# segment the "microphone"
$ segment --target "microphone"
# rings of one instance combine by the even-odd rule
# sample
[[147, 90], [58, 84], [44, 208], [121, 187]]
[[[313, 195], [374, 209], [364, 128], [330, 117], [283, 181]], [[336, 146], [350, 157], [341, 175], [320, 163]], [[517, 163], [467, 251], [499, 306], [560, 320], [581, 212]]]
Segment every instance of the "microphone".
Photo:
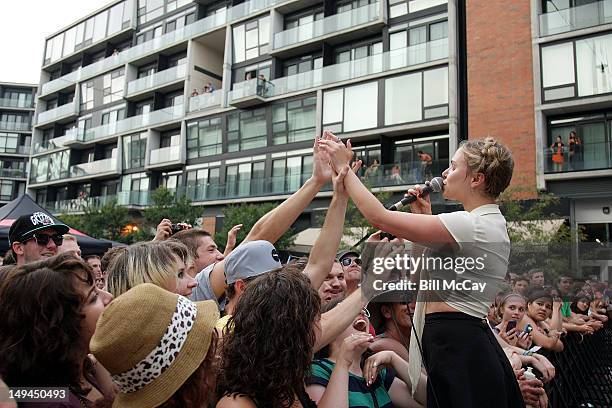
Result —
[[[424, 197], [428, 195], [432, 192], [442, 192], [444, 188], [443, 179], [442, 177], [435, 177], [430, 182], [426, 182], [426, 186], [422, 189], [420, 197]], [[413, 202], [417, 201], [417, 196], [410, 195], [407, 197], [405, 197], [398, 202], [387, 208], [391, 211], [396, 211]]]

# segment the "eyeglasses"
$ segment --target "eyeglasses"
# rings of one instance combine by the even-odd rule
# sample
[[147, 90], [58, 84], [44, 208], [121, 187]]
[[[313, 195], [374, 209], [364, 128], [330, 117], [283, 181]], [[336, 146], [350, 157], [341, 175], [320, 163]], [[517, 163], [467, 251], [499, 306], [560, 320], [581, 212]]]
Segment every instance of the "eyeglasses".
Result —
[[368, 309], [367, 308], [363, 308], [362, 311], [362, 313], [365, 317], [370, 318], [370, 313]]
[[56, 246], [61, 246], [63, 243], [63, 235], [59, 234], [52, 235], [42, 234], [35, 234], [31, 237], [22, 242], [24, 243], [32, 239], [36, 241], [38, 245], [43, 246], [49, 245], [48, 244], [51, 239], [52, 239]]
[[362, 261], [360, 258], [343, 258], [340, 262], [342, 266], [347, 267], [353, 262], [357, 265], [361, 267]]

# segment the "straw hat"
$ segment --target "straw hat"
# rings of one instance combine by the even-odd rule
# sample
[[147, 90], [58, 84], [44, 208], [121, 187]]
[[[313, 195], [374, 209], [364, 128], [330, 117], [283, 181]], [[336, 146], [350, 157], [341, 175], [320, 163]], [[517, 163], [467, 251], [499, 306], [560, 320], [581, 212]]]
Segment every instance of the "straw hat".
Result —
[[95, 332], [90, 344], [91, 351], [99, 362], [109, 371], [120, 392], [116, 397], [113, 407], [145, 408], [156, 407], [169, 399], [182, 385], [200, 365], [208, 353], [214, 326], [219, 317], [218, 309], [214, 301], [192, 302], [182, 296], [167, 291], [153, 284], [147, 283], [135, 287], [113, 300], [99, 318]]

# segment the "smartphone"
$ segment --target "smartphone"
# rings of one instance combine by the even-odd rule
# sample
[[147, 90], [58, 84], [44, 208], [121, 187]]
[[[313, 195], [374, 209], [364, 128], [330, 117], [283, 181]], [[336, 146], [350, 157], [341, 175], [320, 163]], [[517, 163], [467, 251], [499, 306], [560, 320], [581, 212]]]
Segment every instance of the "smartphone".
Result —
[[517, 321], [515, 320], [509, 320], [506, 327], [506, 333], [512, 330], [513, 329], [515, 329], [517, 325]]
[[533, 327], [529, 324], [527, 324], [524, 329], [523, 332], [530, 334], [533, 329]]

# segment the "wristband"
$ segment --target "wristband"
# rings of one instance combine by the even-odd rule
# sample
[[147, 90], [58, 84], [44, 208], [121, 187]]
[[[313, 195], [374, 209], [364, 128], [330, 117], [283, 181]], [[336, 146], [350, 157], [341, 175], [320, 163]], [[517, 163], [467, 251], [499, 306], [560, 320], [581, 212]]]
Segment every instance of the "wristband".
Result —
[[533, 355], [533, 351], [529, 350], [525, 350], [522, 354], [524, 356], [531, 356]]

